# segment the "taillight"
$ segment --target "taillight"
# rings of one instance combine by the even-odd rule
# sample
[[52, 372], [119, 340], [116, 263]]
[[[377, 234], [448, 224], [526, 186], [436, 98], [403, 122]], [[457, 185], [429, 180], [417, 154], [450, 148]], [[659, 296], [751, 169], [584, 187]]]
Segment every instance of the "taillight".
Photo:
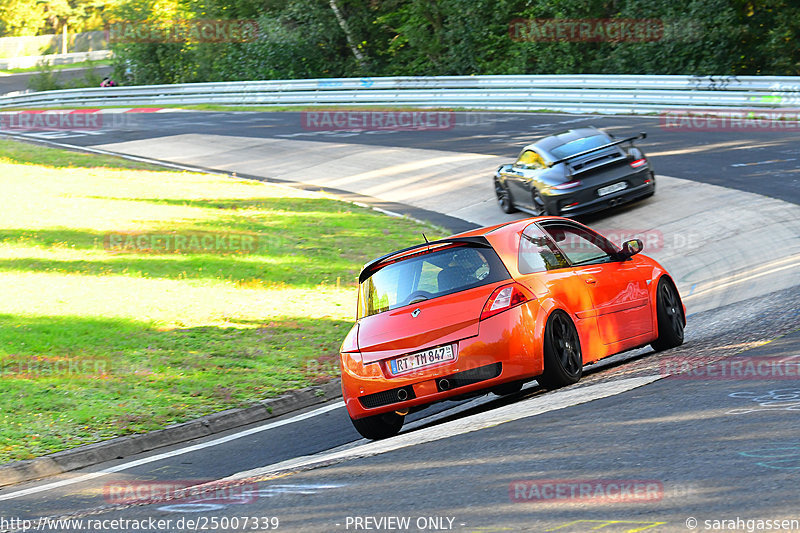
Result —
[[647, 160], [643, 158], [642, 159], [638, 159], [631, 162], [630, 165], [633, 168], [638, 168], [643, 166], [647, 164]]
[[358, 324], [355, 324], [348, 333], [343, 342], [340, 349], [340, 352], [345, 353], [355, 353], [359, 351], [357, 342], [358, 330]]
[[553, 189], [558, 190], [570, 189], [578, 186], [582, 184], [580, 180], [575, 180], [577, 181], [571, 181], [561, 184], [550, 187]]
[[490, 317], [519, 305], [530, 300], [532, 297], [528, 290], [518, 283], [514, 283], [496, 288], [485, 304], [479, 320], [483, 320]]

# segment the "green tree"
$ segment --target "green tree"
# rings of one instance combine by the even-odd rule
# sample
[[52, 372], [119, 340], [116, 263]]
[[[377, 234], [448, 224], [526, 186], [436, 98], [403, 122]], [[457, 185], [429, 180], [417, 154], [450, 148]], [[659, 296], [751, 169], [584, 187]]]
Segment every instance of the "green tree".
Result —
[[46, 27], [47, 23], [45, 19], [45, 8], [43, 4], [34, 0], [2, 0], [0, 3], [0, 35], [5, 36], [19, 36], [38, 35], [40, 31]]
[[66, 23], [69, 33], [103, 29], [114, 6], [122, 2], [120, 0], [0, 0], [0, 32], [5, 36], [20, 36], [58, 33]]
[[[131, 81], [139, 83], [385, 75], [554, 74], [582, 73], [613, 74], [797, 74], [800, 69], [800, 7], [795, 0], [690, 0], [680, 3], [668, 0], [127, 0], [114, 11], [123, 20], [141, 20], [153, 24], [170, 24], [176, 18], [258, 19], [259, 35], [255, 41], [224, 43], [166, 42], [117, 43], [114, 47], [120, 66], [130, 70]], [[508, 25], [515, 19], [649, 19], [663, 22], [664, 37], [654, 42], [577, 42], [512, 39]]]

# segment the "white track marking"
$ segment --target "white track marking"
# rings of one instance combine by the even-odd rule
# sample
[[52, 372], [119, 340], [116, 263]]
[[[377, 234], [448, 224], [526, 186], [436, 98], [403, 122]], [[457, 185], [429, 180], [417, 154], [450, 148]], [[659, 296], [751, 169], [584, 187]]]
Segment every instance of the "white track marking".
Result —
[[[259, 468], [238, 473], [223, 479], [230, 480], [257, 476], [283, 470], [375, 455], [406, 447], [442, 439], [452, 436], [476, 431], [512, 421], [619, 394], [655, 381], [664, 376], [655, 375], [560, 390], [550, 394], [536, 397], [492, 410], [442, 424], [402, 434], [390, 439], [365, 443], [356, 446], [348, 445], [342, 449], [296, 458]], [[344, 402], [337, 402], [287, 419], [266, 424], [206, 442], [123, 463], [100, 471], [0, 495], [0, 501], [13, 499], [91, 480], [135, 467], [222, 444], [250, 435], [311, 418], [344, 407]]]
[[192, 452], [226, 443], [247, 436], [310, 418], [344, 407], [344, 403], [339, 401], [332, 404], [283, 420], [269, 423], [206, 442], [197, 444], [167, 452], [124, 463], [96, 472], [13, 492], [6, 494], [0, 494], [0, 501], [7, 500], [51, 490], [65, 486], [90, 480], [110, 474], [126, 470], [145, 464]]
[[[406, 432], [425, 426], [443, 419], [458, 415], [466, 411], [482, 406], [489, 402], [501, 400], [501, 396], [494, 396], [492, 392], [487, 396], [481, 396], [447, 409], [418, 420], [404, 424], [403, 429]], [[538, 386], [536, 382], [526, 385], [521, 394], [530, 393], [536, 390]], [[358, 444], [369, 442], [368, 440], [362, 439]], [[339, 450], [333, 449], [326, 452], [327, 453], [335, 452]]]
[[741, 283], [789, 269], [800, 268], [800, 255], [795, 254], [790, 256], [755, 267], [749, 270], [718, 279], [710, 283], [705, 286], [701, 285], [699, 289], [695, 291], [693, 286], [692, 292], [683, 299], [688, 300], [702, 294], [713, 292]]
[[660, 374], [642, 377], [624, 379], [612, 382], [565, 389], [512, 404], [435, 426], [401, 434], [392, 438], [372, 442], [335, 452], [324, 452], [316, 455], [300, 457], [254, 469], [241, 472], [225, 478], [221, 482], [262, 476], [300, 468], [318, 467], [335, 462], [372, 456], [403, 448], [447, 438], [484, 429], [505, 423], [619, 394], [664, 378]]
[[756, 162], [747, 163], [733, 164], [729, 166], [733, 167], [743, 167], [761, 165], [777, 163], [784, 162], [795, 161], [797, 158], [792, 158], [788, 159], [782, 159], [768, 160]]

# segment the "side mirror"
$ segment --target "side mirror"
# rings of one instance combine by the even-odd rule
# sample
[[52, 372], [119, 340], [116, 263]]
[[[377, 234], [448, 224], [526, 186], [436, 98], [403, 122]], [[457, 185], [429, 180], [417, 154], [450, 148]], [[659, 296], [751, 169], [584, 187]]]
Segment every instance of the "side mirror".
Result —
[[504, 172], [508, 172], [512, 170], [512, 164], [504, 164], [500, 166], [499, 166], [495, 174], [496, 177], [498, 177]]
[[643, 250], [643, 242], [639, 239], [630, 239], [632, 240], [625, 241], [622, 245], [622, 249], [620, 255], [626, 259], [633, 256], [637, 254]]

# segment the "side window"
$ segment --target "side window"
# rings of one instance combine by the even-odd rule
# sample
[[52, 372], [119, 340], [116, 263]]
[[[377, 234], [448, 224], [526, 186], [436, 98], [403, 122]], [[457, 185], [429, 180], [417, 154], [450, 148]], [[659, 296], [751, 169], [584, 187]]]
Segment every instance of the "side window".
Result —
[[529, 169], [537, 169], [545, 167], [544, 160], [539, 154], [532, 150], [524, 150], [515, 164], [517, 167]]
[[597, 262], [604, 262], [610, 260], [617, 251], [611, 243], [597, 234], [587, 229], [566, 224], [549, 224], [543, 227], [567, 258], [573, 265]]
[[518, 268], [521, 274], [527, 274], [566, 267], [569, 266], [567, 261], [558, 249], [540, 228], [533, 223], [526, 227], [521, 236], [518, 258]]

